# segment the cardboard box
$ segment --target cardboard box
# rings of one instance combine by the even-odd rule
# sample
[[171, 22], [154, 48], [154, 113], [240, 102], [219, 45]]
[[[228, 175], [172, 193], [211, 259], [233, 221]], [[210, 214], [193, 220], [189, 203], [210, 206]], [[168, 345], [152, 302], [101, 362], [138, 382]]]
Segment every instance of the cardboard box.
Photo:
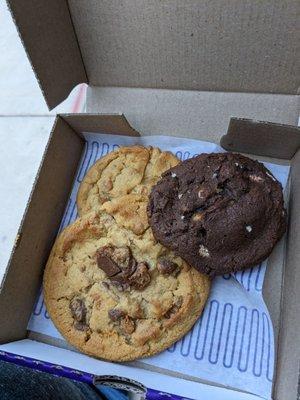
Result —
[[[44, 362], [35, 364], [37, 368], [48, 368], [46, 362], [55, 364], [49, 370], [62, 371], [58, 364], [64, 359], [64, 367], [77, 368], [91, 374], [109, 374], [135, 378], [129, 367], [92, 360], [86, 367], [85, 356], [56, 347], [47, 352], [48, 345], [29, 339], [26, 327], [40, 284], [44, 266], [57, 231], [83, 147], [82, 131], [130, 134], [165, 134], [198, 138], [218, 142], [226, 130], [231, 116], [296, 125], [299, 113], [298, 81], [300, 65], [296, 50], [300, 38], [297, 29], [297, 1], [238, 1], [227, 2], [196, 0], [138, 0], [112, 1], [78, 0], [28, 1], [10, 0], [9, 4], [16, 24], [48, 105], [51, 109], [65, 98], [77, 83], [88, 82], [87, 108], [89, 112], [100, 112], [108, 115], [62, 115], [57, 118], [7, 269], [0, 296], [0, 337], [2, 344], [0, 357], [7, 357], [7, 351], [20, 356], [9, 355], [16, 362], [30, 363], [26, 357], [35, 358]], [[299, 290], [300, 272], [298, 265], [300, 261], [300, 219], [297, 209], [300, 199], [300, 148], [299, 131], [293, 127], [273, 126], [234, 119], [221, 143], [226, 149], [286, 160], [291, 164], [290, 215], [285, 267], [283, 271], [269, 268], [265, 282], [264, 293], [278, 337], [276, 375], [273, 398], [283, 400], [295, 399], [297, 393], [300, 350]], [[146, 371], [143, 384], [154, 389], [162, 390], [197, 399], [198, 395], [226, 399], [256, 398], [251, 395]], [[133, 129], [123, 116], [110, 114], [121, 112], [125, 114]], [[276, 258], [282, 249], [278, 248], [272, 256]]]

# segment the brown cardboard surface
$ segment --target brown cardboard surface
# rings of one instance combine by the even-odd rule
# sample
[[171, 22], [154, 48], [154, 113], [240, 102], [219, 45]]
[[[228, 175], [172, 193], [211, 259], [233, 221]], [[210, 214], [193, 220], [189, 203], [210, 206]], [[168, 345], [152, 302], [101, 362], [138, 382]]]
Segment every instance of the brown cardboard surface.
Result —
[[[299, 111], [299, 97], [295, 96], [299, 86], [300, 60], [298, 56], [300, 32], [297, 28], [299, 1], [253, 0], [222, 2], [215, 0], [126, 0], [122, 1], [72, 0], [9, 0], [10, 6], [24, 44], [50, 108], [52, 108], [68, 95], [74, 84], [87, 81], [85, 70], [92, 85], [88, 92], [88, 110], [104, 113], [124, 113], [134, 128], [146, 134], [165, 134], [206, 139], [217, 142], [226, 131], [231, 116], [296, 125]], [[134, 133], [133, 129], [121, 120], [96, 121], [98, 117], [88, 116], [86, 122], [83, 117], [62, 116], [66, 121], [59, 120], [61, 129], [55, 130], [26, 215], [0, 298], [1, 341], [24, 337], [27, 321], [31, 310], [43, 265], [57, 229], [67, 193], [65, 182], [71, 182], [80, 154], [81, 142], [72, 130], [106, 130], [110, 133]], [[286, 266], [283, 276], [281, 270], [267, 275], [265, 290], [276, 328], [279, 324], [279, 307], [281, 298], [282, 319], [280, 327], [277, 378], [275, 385], [275, 399], [288, 400], [296, 398], [299, 363], [299, 256], [300, 217], [297, 208], [300, 198], [300, 157], [298, 152], [292, 163], [291, 210]], [[260, 154], [279, 155], [280, 146], [284, 147], [284, 157], [289, 158], [299, 145], [297, 134], [291, 139], [280, 140], [272, 147], [272, 135], [262, 142], [265, 150], [258, 150]], [[49, 194], [49, 183], [53, 182], [54, 176], [64, 177], [64, 184]], [[64, 147], [75, 139], [74, 152], [63, 152]], [[141, 88], [101, 87], [97, 85], [137, 87]], [[5, 315], [16, 315], [14, 320], [8, 321]], [[275, 258], [284, 250], [278, 246]], [[51, 209], [49, 201], [57, 207]], [[243, 151], [253, 151], [244, 146]], [[60, 136], [59, 131], [68, 133]]]
[[[83, 142], [79, 137], [81, 131], [100, 131], [108, 133], [120, 133], [132, 135], [139, 134], [127, 122], [124, 116], [114, 115], [74, 115], [66, 114], [59, 117], [53, 132], [35, 188], [24, 219], [23, 225], [20, 230], [21, 235], [10, 264], [3, 291], [0, 296], [0, 316], [1, 330], [0, 341], [5, 342], [24, 337], [26, 333], [26, 325], [32, 309], [44, 265], [57, 230], [83, 147]], [[287, 275], [290, 282], [285, 287], [282, 308], [284, 314], [287, 306], [291, 311], [287, 314], [290, 318], [284, 323], [287, 328], [284, 332], [285, 339], [279, 338], [280, 347], [279, 360], [283, 365], [279, 364], [278, 377], [276, 384], [276, 389], [279, 394], [275, 399], [286, 400], [280, 392], [285, 393], [286, 388], [285, 384], [287, 371], [290, 375], [289, 366], [297, 363], [295, 346], [299, 346], [294, 329], [298, 323], [297, 319], [298, 303], [295, 280], [300, 279], [294, 272], [298, 262], [297, 247], [292, 239], [289, 243], [288, 249], [290, 254], [289, 267], [291, 272]], [[276, 331], [279, 325], [279, 310], [281, 294], [282, 268], [269, 275], [267, 286], [264, 291], [267, 296], [267, 303], [271, 306], [271, 313]], [[269, 270], [275, 265], [282, 256], [284, 241], [276, 249], [270, 261]], [[292, 218], [297, 219], [296, 208], [298, 192], [294, 191], [292, 205]], [[293, 172], [292, 184], [298, 184], [300, 173]], [[293, 225], [290, 231], [290, 238], [295, 238], [294, 233], [299, 227]], [[296, 374], [291, 374], [289, 382], [294, 389]], [[9, 321], [4, 318], [8, 314], [17, 316]], [[292, 167], [299, 167], [297, 157]], [[211, 139], [210, 134], [201, 138]], [[291, 306], [294, 297], [297, 303]], [[272, 149], [272, 138], [270, 137], [270, 146]], [[245, 121], [239, 121], [242, 127]], [[57, 181], [57, 175], [62, 178]], [[48, 341], [43, 337], [41, 341]]]
[[140, 136], [140, 134], [130, 126], [124, 115], [112, 115], [104, 114], [100, 115], [90, 114], [62, 114], [61, 116], [77, 133], [86, 132], [104, 132], [108, 134], [116, 134], [134, 136]]
[[299, 288], [300, 278], [300, 222], [299, 215], [300, 193], [300, 152], [299, 150], [292, 161], [291, 178], [291, 188], [290, 209], [288, 239], [287, 256], [283, 284], [282, 307], [282, 317], [280, 331], [279, 355], [277, 363], [277, 374], [275, 388], [275, 399], [294, 400], [297, 392], [299, 375], [300, 349], [299, 341], [300, 339], [300, 292]]
[[90, 84], [96, 86], [116, 86], [185, 89], [219, 91], [245, 92], [285, 93], [296, 94], [299, 86], [300, 64], [298, 53], [300, 38], [297, 13], [300, 9], [300, 3], [296, 0], [279, 1], [275, 0], [236, 0], [230, 1], [208, 0], [122, 0], [99, 1], [95, 0], [68, 0], [69, 6], [82, 53]]
[[279, 1], [275, 0], [235, 0], [227, 3], [215, 0], [131, 0], [118, 1], [76, 0], [7, 0], [48, 105], [51, 109], [65, 98], [76, 84], [89, 81], [91, 85], [183, 89], [229, 92], [255, 92], [296, 94], [299, 88], [300, 60], [298, 55], [300, 32], [297, 28], [297, 14], [300, 8], [300, 3], [296, 0]]
[[47, 259], [61, 220], [67, 199], [72, 186], [72, 182], [83, 147], [83, 142], [62, 119], [58, 118], [52, 132], [45, 153], [28, 205], [23, 218], [7, 270], [0, 296], [0, 343], [25, 338], [27, 325], [40, 285], [43, 268]]
[[206, 138], [215, 142], [219, 141], [221, 136], [226, 132], [231, 117], [251, 118], [253, 119], [293, 125], [297, 124], [299, 112], [299, 96], [238, 93], [205, 92], [173, 90], [116, 88], [89, 87], [87, 95], [87, 112], [114, 113], [124, 113], [130, 124], [136, 129], [144, 134], [162, 134], [180, 136], [187, 136], [195, 138]]
[[222, 137], [221, 144], [225, 149], [229, 151], [233, 148], [237, 151], [262, 155], [266, 155], [272, 157], [281, 158], [290, 160], [295, 154], [300, 147], [300, 127], [294, 126], [287, 127], [286, 125], [278, 124], [274, 124], [244, 119], [231, 118], [227, 134]]
[[66, 0], [7, 0], [22, 41], [43, 93], [46, 101], [49, 108], [53, 108], [67, 97], [69, 93], [78, 83], [87, 82], [87, 78], [81, 56]]

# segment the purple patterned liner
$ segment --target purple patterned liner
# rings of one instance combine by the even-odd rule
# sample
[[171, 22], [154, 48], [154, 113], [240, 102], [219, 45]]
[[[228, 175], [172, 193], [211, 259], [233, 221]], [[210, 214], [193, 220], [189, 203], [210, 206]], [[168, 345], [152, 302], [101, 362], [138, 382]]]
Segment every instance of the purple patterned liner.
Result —
[[[55, 364], [27, 357], [4, 351], [0, 351], [0, 360], [13, 363], [22, 366], [34, 369], [43, 372], [52, 374], [58, 376], [67, 378], [89, 384], [89, 385], [93, 385], [95, 375], [74, 369], [68, 367]], [[190, 400], [176, 395], [163, 392], [148, 388], [146, 395], [146, 400], [157, 400], [161, 399], [176, 400]]]

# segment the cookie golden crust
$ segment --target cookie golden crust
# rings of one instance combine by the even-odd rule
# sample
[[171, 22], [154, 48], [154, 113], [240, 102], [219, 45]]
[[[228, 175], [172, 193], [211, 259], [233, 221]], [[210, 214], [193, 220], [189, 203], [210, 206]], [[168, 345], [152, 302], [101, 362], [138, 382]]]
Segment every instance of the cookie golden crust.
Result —
[[105, 202], [130, 193], [148, 195], [152, 187], [158, 180], [163, 172], [178, 164], [179, 160], [170, 152], [162, 151], [158, 148], [138, 146], [131, 146], [127, 147], [122, 147], [117, 150], [112, 152], [98, 160], [89, 170], [80, 185], [77, 197], [77, 207], [80, 216], [84, 214], [97, 209]]
[[[124, 214], [128, 213], [129, 218], [136, 214], [130, 200], [121, 197], [121, 204], [130, 204], [120, 208], [116, 199], [110, 204], [104, 204], [101, 211], [89, 213], [76, 221], [62, 232], [56, 241], [48, 261], [44, 276], [44, 292], [46, 307], [55, 325], [66, 340], [86, 354], [113, 361], [127, 361], [149, 356], [164, 350], [188, 332], [200, 315], [209, 294], [210, 282], [209, 278], [190, 267], [181, 259], [165, 248], [156, 241], [149, 226], [137, 227], [127, 226]], [[143, 203], [142, 199], [134, 198], [136, 204]], [[141, 218], [145, 212], [142, 208], [140, 212]], [[140, 219], [133, 217], [133, 221]]]

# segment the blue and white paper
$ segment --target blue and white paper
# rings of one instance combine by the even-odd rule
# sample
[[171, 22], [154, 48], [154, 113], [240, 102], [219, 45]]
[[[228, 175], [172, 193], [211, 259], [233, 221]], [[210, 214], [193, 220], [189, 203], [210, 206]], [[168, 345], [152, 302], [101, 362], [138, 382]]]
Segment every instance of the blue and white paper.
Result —
[[[262, 288], [267, 262], [247, 270], [229, 275], [220, 276], [213, 280], [211, 293], [203, 314], [190, 332], [181, 340], [164, 352], [158, 355], [141, 361], [140, 366], [144, 364], [187, 375], [252, 393], [267, 399], [271, 399], [271, 394], [274, 365], [274, 337], [272, 323], [262, 296]], [[98, 159], [121, 145], [130, 145], [137, 144], [157, 146], [164, 150], [170, 150], [182, 160], [189, 158], [204, 152], [208, 153], [222, 151], [220, 147], [209, 142], [164, 136], [151, 136], [138, 138], [113, 135], [97, 135], [88, 133], [84, 135], [87, 142], [61, 225], [60, 230], [72, 222], [77, 218], [76, 196], [79, 185], [90, 166]], [[52, 323], [46, 311], [41, 292], [27, 329], [57, 338], [62, 338]], [[284, 187], [286, 186], [290, 167], [271, 164], [265, 164]]]

